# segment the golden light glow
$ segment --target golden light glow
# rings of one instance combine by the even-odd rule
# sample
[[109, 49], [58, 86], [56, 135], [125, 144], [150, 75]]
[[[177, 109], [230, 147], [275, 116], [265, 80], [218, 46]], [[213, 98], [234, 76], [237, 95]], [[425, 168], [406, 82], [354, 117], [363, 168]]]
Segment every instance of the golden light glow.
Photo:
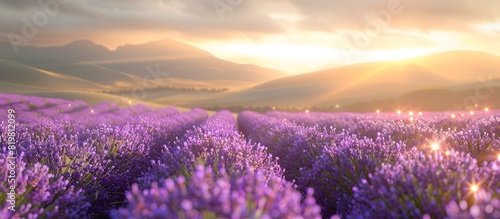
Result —
[[424, 114], [421, 112], [419, 112], [420, 117], [422, 115]]
[[380, 113], [380, 110], [376, 110], [376, 113]]
[[397, 113], [400, 114], [403, 112], [400, 110], [398, 110]]
[[473, 184], [470, 186], [470, 191], [475, 193], [476, 192], [478, 191], [479, 187], [477, 185]]
[[451, 118], [453, 119], [457, 117], [456, 116], [455, 114], [451, 114]]
[[130, 104], [132, 104], [132, 101], [130, 100], [127, 102]]
[[486, 113], [488, 110], [489, 112], [489, 108], [485, 108]]
[[449, 156], [450, 155], [450, 151], [448, 149], [445, 153], [446, 156]]
[[474, 115], [474, 111], [470, 111], [470, 115]]
[[307, 110], [304, 112], [308, 113], [311, 111]]
[[[311, 43], [310, 39], [304, 38], [298, 35], [293, 36], [300, 38], [291, 40], [289, 35], [278, 35], [280, 36], [271, 37], [263, 39], [259, 42], [255, 42], [245, 39], [228, 41], [194, 42], [192, 44], [197, 47], [211, 52], [216, 56], [223, 59], [239, 63], [255, 63], [261, 66], [277, 69], [293, 74], [299, 74], [307, 72], [315, 71], [337, 63], [332, 63], [332, 57], [337, 57], [339, 60], [345, 57], [341, 56], [342, 50], [333, 47], [325, 46], [321, 42]], [[290, 42], [296, 40], [303, 43]], [[308, 54], [306, 57], [304, 54]]]
[[411, 116], [414, 114], [411, 110], [409, 113], [410, 117]]
[[487, 23], [489, 24], [478, 25], [477, 28], [482, 31], [487, 32], [496, 32], [500, 30], [500, 23]]
[[435, 150], [439, 150], [440, 146], [438, 143], [434, 143], [431, 145], [431, 149], [437, 151]]
[[410, 117], [410, 121], [414, 121], [414, 118], [412, 117]]
[[498, 153], [497, 158], [500, 162], [500, 154], [499, 155]]
[[336, 108], [339, 108], [341, 106], [337, 105], [336, 104]]
[[428, 50], [430, 49], [423, 48], [419, 49], [401, 49], [381, 50], [369, 52], [366, 52], [366, 55], [372, 59], [377, 60], [393, 60], [410, 58], [419, 56], [431, 53], [432, 52]]
[[277, 107], [272, 107], [273, 110], [277, 109], [275, 108]]

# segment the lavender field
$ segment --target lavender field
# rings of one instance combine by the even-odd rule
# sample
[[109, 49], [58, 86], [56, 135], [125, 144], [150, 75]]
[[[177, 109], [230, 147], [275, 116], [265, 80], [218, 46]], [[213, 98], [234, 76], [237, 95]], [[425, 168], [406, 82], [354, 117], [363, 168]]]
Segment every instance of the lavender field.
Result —
[[263, 114], [247, 111], [240, 113], [235, 121], [234, 114], [224, 110], [211, 115], [202, 108], [181, 112], [175, 107], [152, 109], [144, 105], [135, 105], [124, 109], [111, 102], [90, 106], [85, 102], [7, 94], [0, 94], [1, 135], [0, 170], [0, 218], [293, 218], [500, 218], [500, 111], [482, 109], [464, 112], [427, 112], [321, 113], [312, 112], [296, 113], [273, 111]]

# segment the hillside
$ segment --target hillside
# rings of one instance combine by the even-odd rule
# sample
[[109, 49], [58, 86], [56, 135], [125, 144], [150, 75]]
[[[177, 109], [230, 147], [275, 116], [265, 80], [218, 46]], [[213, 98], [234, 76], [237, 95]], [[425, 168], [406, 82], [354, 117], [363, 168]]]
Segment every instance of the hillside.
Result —
[[[27, 89], [33, 88], [35, 90], [41, 89], [54, 90], [77, 90], [82, 91], [103, 89], [103, 87], [98, 84], [76, 77], [70, 75], [62, 74], [44, 70], [7, 60], [0, 59], [0, 67], [2, 74], [0, 74], [0, 81], [5, 84], [10, 84], [13, 86], [21, 86]], [[10, 88], [2, 86], [2, 91], [7, 92], [13, 92], [8, 90]], [[25, 90], [22, 92], [29, 92], [29, 90]]]
[[211, 100], [203, 103], [206, 104], [211, 102], [215, 105], [239, 105], [270, 106], [275, 105], [300, 107], [315, 105], [350, 104], [361, 101], [369, 101], [387, 98], [394, 98], [413, 91], [422, 90], [456, 88], [465, 85], [473, 86], [486, 80], [500, 78], [500, 57], [485, 53], [470, 51], [454, 51], [401, 60], [366, 63], [345, 66], [278, 79], [262, 83], [244, 90], [220, 95], [215, 98], [221, 101]]
[[207, 52], [186, 44], [173, 40], [166, 39], [139, 45], [123, 45], [114, 50], [110, 50], [93, 42], [86, 40], [77, 41], [61, 46], [39, 47], [28, 46], [20, 47], [19, 53], [14, 53], [10, 45], [5, 43], [0, 44], [0, 58], [13, 61], [41, 69], [77, 77], [90, 81], [98, 82], [104, 74], [116, 74], [112, 76], [106, 76], [104, 84], [117, 84], [108, 79], [124, 80], [129, 83], [137, 80], [133, 76], [143, 79], [150, 73], [149, 68], [157, 72], [162, 77], [185, 79], [201, 81], [230, 81], [252, 83], [262, 82], [285, 76], [282, 72], [253, 65], [238, 64], [219, 59]]

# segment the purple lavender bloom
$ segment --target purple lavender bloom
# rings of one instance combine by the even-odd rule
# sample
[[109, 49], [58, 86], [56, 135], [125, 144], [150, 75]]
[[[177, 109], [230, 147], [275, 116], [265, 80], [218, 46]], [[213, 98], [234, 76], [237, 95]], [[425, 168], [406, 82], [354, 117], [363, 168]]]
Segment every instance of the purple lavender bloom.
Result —
[[[0, 215], [12, 218], [27, 218], [50, 217], [81, 218], [86, 218], [89, 205], [84, 195], [82, 190], [75, 190], [73, 186], [68, 186], [68, 181], [61, 178], [57, 178], [52, 174], [47, 166], [36, 163], [32, 166], [27, 165], [23, 160], [24, 154], [19, 154], [15, 160], [15, 169], [16, 173], [14, 178], [10, 178], [10, 161], [8, 153], [4, 150], [0, 155], [0, 176], [1, 180], [0, 192], [6, 195], [5, 199], [0, 201], [1, 210]], [[15, 211], [12, 211], [12, 203], [6, 200], [8, 196], [16, 195], [14, 199], [8, 198], [15, 201], [14, 206]], [[16, 188], [13, 191], [11, 185]]]
[[164, 179], [176, 175], [182, 175], [187, 178], [189, 178], [196, 165], [200, 164], [208, 167], [212, 167], [216, 170], [223, 166], [229, 175], [243, 175], [248, 170], [259, 170], [263, 172], [266, 177], [273, 175], [276, 176], [281, 176], [283, 172], [272, 156], [268, 154], [264, 146], [248, 143], [245, 139], [237, 130], [233, 116], [229, 111], [221, 111], [208, 119], [198, 127], [187, 131], [183, 138], [178, 140], [171, 146], [167, 146], [158, 160], [153, 160], [151, 169], [139, 180], [141, 188], [147, 188], [155, 181], [161, 184]]
[[482, 168], [477, 165], [477, 161], [468, 154], [452, 151], [446, 154], [439, 152], [426, 154], [420, 151], [399, 156], [397, 164], [385, 164], [376, 172], [353, 188], [354, 194], [354, 209], [349, 218], [364, 218], [376, 216], [395, 218], [417, 218], [426, 215], [437, 218], [443, 218], [447, 216], [447, 205], [451, 202], [458, 202], [463, 201], [470, 202], [477, 187], [472, 186], [479, 186], [486, 189], [493, 189], [485, 182], [498, 182], [498, 174], [489, 174], [483, 173]]
[[312, 190], [309, 191], [305, 200], [301, 203], [301, 194], [293, 189], [290, 183], [284, 183], [281, 178], [273, 177], [267, 180], [259, 171], [252, 173], [251, 171], [244, 175], [236, 177], [231, 177], [226, 174], [225, 169], [219, 169], [217, 175], [212, 168], [205, 168], [199, 165], [193, 174], [192, 178], [188, 181], [182, 176], [172, 179], [165, 180], [163, 187], [154, 182], [151, 189], [141, 191], [135, 183], [131, 191], [127, 193], [128, 207], [111, 212], [112, 218], [320, 218], [319, 209], [312, 196]]

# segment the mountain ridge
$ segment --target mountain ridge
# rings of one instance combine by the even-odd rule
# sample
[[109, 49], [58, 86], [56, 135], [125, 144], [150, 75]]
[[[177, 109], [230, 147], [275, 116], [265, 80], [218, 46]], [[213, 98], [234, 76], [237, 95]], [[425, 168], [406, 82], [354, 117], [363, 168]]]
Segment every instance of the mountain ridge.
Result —
[[[34, 46], [19, 46], [19, 53], [15, 53], [10, 49], [5, 49], [11, 45], [4, 43], [0, 45], [0, 59], [9, 60], [42, 69], [62, 74], [66, 72], [70, 75], [88, 79], [87, 72], [80, 70], [77, 65], [82, 63], [97, 65], [102, 68], [119, 72], [141, 79], [145, 77], [151, 77], [149, 69], [153, 69], [160, 65], [162, 69], [155, 69], [167, 74], [160, 77], [170, 77], [193, 80], [206, 81], [224, 80], [242, 82], [254, 83], [266, 81], [286, 76], [283, 72], [254, 65], [247, 65], [230, 62], [216, 57], [208, 52], [178, 41], [170, 39], [163, 39], [140, 44], [128, 44], [122, 45], [112, 50], [89, 40], [78, 40], [59, 46], [38, 47]], [[96, 68], [99, 74], [101, 71]]]

